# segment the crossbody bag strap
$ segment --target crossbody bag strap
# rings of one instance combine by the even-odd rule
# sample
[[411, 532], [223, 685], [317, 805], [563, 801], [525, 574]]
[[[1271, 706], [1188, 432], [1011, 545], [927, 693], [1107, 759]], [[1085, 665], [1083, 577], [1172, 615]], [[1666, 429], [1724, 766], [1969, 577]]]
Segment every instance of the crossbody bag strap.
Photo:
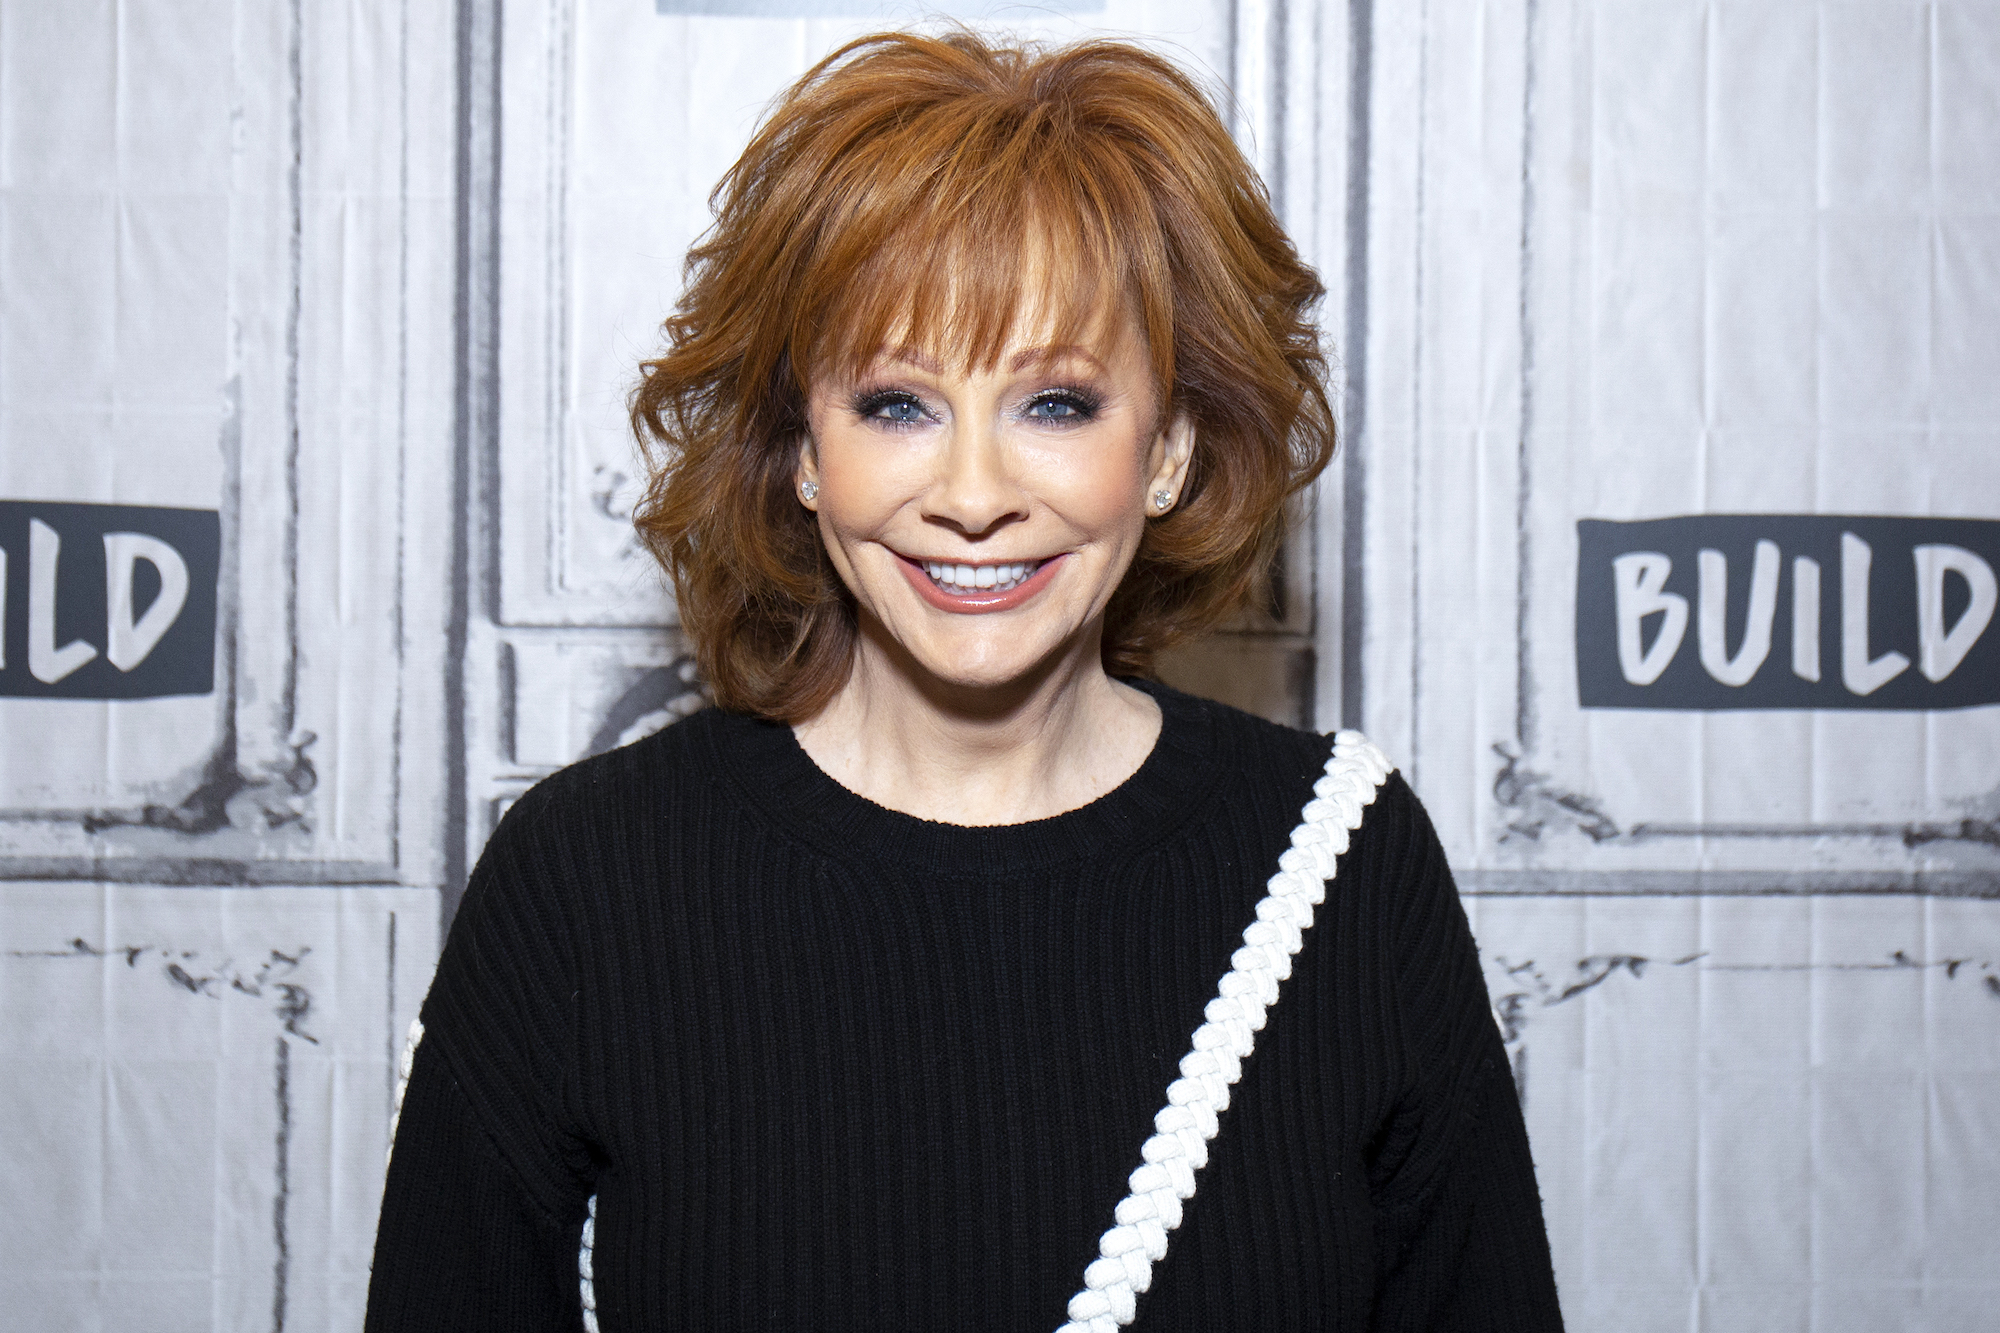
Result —
[[1084, 1286], [1068, 1303], [1069, 1320], [1056, 1333], [1110, 1333], [1133, 1320], [1137, 1296], [1150, 1287], [1153, 1266], [1165, 1257], [1171, 1232], [1181, 1224], [1185, 1202], [1196, 1193], [1197, 1179], [1235, 1083], [1298, 952], [1341, 856], [1393, 767], [1378, 748], [1358, 731], [1342, 731], [1273, 875], [1217, 989], [1166, 1094], [1168, 1103], [1154, 1117], [1155, 1131], [1141, 1146], [1142, 1164], [1129, 1176], [1129, 1193], [1115, 1206], [1115, 1225], [1101, 1236], [1098, 1256], [1084, 1271]]

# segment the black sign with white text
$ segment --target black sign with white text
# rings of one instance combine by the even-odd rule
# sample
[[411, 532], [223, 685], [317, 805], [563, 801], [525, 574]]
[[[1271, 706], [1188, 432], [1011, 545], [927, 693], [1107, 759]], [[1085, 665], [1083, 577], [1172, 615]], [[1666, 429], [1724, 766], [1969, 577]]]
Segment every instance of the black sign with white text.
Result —
[[1699, 515], [1630, 522], [1580, 520], [1576, 605], [1576, 659], [1582, 707], [1672, 710], [1799, 709], [1936, 710], [2000, 703], [2000, 624], [1996, 624], [1996, 571], [2000, 571], [2000, 520], [1826, 515]]
[[220, 536], [219, 514], [212, 510], [0, 500], [0, 697], [125, 699], [208, 694], [213, 688]]

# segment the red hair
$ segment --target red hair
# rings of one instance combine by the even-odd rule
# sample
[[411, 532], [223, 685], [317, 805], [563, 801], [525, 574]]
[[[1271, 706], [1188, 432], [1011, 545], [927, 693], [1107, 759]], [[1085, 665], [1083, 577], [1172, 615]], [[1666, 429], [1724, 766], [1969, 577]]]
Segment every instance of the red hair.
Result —
[[[995, 364], [1026, 302], [1053, 315], [1052, 343], [1070, 342], [1108, 309], [1128, 307], [1145, 337], [1164, 422], [1184, 413], [1196, 427], [1193, 462], [1175, 510], [1148, 522], [1142, 544], [1105, 614], [1103, 661], [1112, 674], [1144, 674], [1159, 650], [1208, 628], [1246, 601], [1275, 556], [1287, 498], [1312, 482], [1333, 455], [1334, 429], [1313, 310], [1324, 289], [1283, 233], [1261, 184], [1199, 86], [1168, 61], [1129, 45], [1097, 40], [1054, 49], [997, 44], [964, 29], [940, 35], [880, 34], [853, 40], [806, 73], [779, 101], [711, 198], [716, 222], [687, 256], [685, 293], [665, 327], [667, 351], [643, 366], [631, 413], [652, 474], [635, 519], [640, 536], [671, 578], [698, 663], [720, 706], [795, 722], [814, 715], [846, 681], [857, 635], [854, 607], [793, 488], [810, 376], [859, 370], [890, 338], [971, 369]], [[1043, 290], [1021, 290], [1031, 271]]]

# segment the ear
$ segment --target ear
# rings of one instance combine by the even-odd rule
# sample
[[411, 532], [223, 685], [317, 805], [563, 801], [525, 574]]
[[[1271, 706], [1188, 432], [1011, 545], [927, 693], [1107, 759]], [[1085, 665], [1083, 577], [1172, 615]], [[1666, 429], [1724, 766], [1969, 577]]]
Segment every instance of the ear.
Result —
[[820, 482], [815, 450], [810, 436], [802, 434], [799, 439], [797, 463], [795, 469], [794, 490], [802, 505], [810, 511], [817, 512], [817, 498]]
[[1145, 491], [1144, 505], [1148, 515], [1159, 518], [1170, 512], [1179, 501], [1189, 472], [1195, 440], [1195, 426], [1186, 414], [1177, 414], [1155, 439], [1149, 458], [1151, 473]]

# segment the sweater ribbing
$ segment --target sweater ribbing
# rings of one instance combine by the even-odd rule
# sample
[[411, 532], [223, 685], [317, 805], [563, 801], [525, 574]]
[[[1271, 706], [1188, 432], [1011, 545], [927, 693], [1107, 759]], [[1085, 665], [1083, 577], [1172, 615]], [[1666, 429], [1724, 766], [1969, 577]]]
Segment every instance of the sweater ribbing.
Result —
[[[1151, 686], [1166, 715], [1160, 741], [1142, 769], [1108, 796], [1056, 819], [985, 830], [933, 824], [875, 806], [824, 777], [786, 728], [711, 712], [555, 776], [517, 803], [486, 850], [441, 959], [391, 1168], [370, 1301], [370, 1328], [576, 1329], [575, 1241], [589, 1195], [600, 1197], [594, 1261], [601, 1328], [1054, 1329], [1123, 1188], [1139, 1143], [1328, 752], [1328, 741]], [[1365, 820], [1234, 1097], [1184, 1225], [1140, 1306], [1136, 1329], [1558, 1327], [1531, 1165], [1471, 942], [1436, 840], [1409, 789], [1393, 776]]]

